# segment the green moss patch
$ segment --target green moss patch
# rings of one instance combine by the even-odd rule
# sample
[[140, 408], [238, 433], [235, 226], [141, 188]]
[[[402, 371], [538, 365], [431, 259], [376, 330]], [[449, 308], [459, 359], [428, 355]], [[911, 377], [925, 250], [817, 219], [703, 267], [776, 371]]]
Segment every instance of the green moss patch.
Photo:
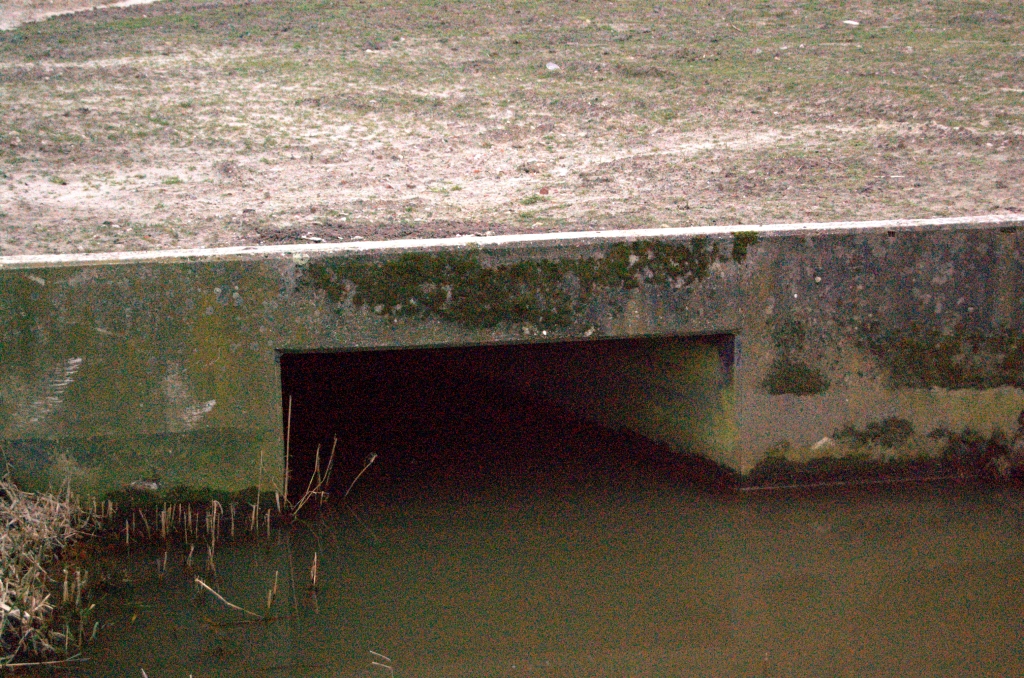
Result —
[[830, 386], [830, 382], [819, 369], [801, 362], [784, 357], [774, 360], [770, 369], [761, 386], [770, 394], [775, 395], [785, 394], [804, 395], [814, 395], [826, 392]]
[[947, 335], [935, 330], [912, 325], [906, 328], [879, 332], [868, 326], [862, 330], [863, 345], [889, 370], [891, 386], [898, 388], [920, 388], [939, 387], [949, 389], [975, 388], [982, 389], [1009, 386], [1024, 388], [1024, 336], [1020, 331], [1008, 329], [1000, 330], [973, 331], [960, 326]]
[[906, 419], [891, 417], [879, 422], [869, 422], [863, 430], [850, 426], [846, 426], [834, 436], [837, 441], [853, 446], [863, 446], [872, 444], [891, 448], [896, 447], [906, 442], [914, 433], [913, 425]]
[[745, 260], [749, 247], [755, 244], [759, 241], [759, 237], [757, 233], [752, 231], [736, 232], [733, 238], [733, 243], [731, 257], [734, 262], [741, 263]]
[[[210, 487], [231, 491], [257, 484], [260, 449], [273, 450], [275, 454], [265, 455], [263, 478], [264, 486], [279, 479], [281, 472], [275, 432], [254, 432], [231, 429], [206, 429], [183, 433], [52, 439], [22, 439], [5, 441], [2, 451], [16, 481], [33, 489], [57, 488], [68, 479], [81, 496], [98, 496], [112, 490], [133, 495], [167, 497], [167, 493], [177, 487]], [[158, 489], [154, 492], [132, 489], [133, 485], [154, 483]]]
[[601, 257], [549, 260], [524, 260], [508, 263], [484, 264], [482, 252], [409, 253], [383, 260], [331, 259], [309, 263], [301, 284], [326, 292], [329, 299], [340, 306], [349, 303], [360, 309], [365, 307], [382, 316], [426, 318], [435, 317], [471, 328], [490, 328], [502, 324], [530, 323], [540, 328], [566, 328], [581, 320], [593, 303], [608, 293], [636, 288], [642, 284], [683, 287], [705, 280], [720, 251], [719, 244], [699, 237], [684, 243], [648, 241], [614, 244]]
[[788, 320], [776, 324], [772, 327], [771, 334], [775, 347], [776, 355], [762, 384], [762, 388], [770, 394], [816, 395], [826, 392], [830, 386], [830, 381], [819, 368], [809, 363], [805, 356], [807, 352], [807, 331], [804, 323], [798, 320]]
[[[1004, 433], [997, 431], [987, 438], [969, 428], [957, 433], [939, 430], [928, 435], [946, 438], [947, 442], [938, 456], [892, 457], [877, 456], [866, 451], [837, 457], [825, 456], [805, 461], [794, 461], [787, 458], [788, 443], [780, 443], [741, 480], [741, 487], [762, 487], [811, 485], [820, 483], [919, 480], [938, 477], [977, 478], [988, 481], [1014, 480], [1019, 468], [1008, 475], [1001, 474], [995, 462], [1010, 455], [1010, 444]], [[888, 419], [882, 422], [870, 424], [862, 431], [850, 427], [835, 435], [849, 437], [854, 436], [867, 443], [906, 441], [909, 436], [906, 432], [909, 422], [897, 419]]]

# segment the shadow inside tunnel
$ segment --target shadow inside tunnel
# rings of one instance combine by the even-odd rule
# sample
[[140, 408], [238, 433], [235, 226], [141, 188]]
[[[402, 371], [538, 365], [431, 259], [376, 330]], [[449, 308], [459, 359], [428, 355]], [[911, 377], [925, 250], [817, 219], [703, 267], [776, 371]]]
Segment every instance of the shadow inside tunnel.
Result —
[[[361, 485], [386, 486], [392, 499], [428, 496], [467, 496], [496, 489], [509, 492], [563, 492], [604, 486], [610, 491], [650, 484], [697, 486], [717, 490], [731, 490], [737, 483], [735, 473], [702, 456], [678, 451], [631, 430], [602, 425], [555, 401], [526, 392], [517, 381], [514, 365], [558, 366], [587, 352], [587, 360], [598, 362], [609, 344], [652, 339], [518, 345], [281, 354], [281, 370], [284, 417], [289, 434], [290, 499], [297, 500], [309, 484], [318, 449], [322, 466], [335, 448], [335, 464], [330, 492], [335, 499], [343, 495], [357, 475], [359, 480], [350, 492], [358, 494]], [[714, 337], [694, 341], [720, 341]]]

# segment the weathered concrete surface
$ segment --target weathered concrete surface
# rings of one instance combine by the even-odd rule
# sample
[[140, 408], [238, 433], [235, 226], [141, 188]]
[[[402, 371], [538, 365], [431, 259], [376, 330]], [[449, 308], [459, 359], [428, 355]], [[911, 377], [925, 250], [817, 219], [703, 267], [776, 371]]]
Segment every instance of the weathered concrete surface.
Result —
[[159, 478], [163, 484], [235, 489], [255, 484], [262, 456], [265, 478], [278, 483], [282, 472], [282, 398], [276, 352], [407, 346], [443, 346], [647, 336], [734, 335], [736, 341], [729, 383], [702, 390], [702, 374], [714, 381], [710, 355], [668, 343], [657, 355], [621, 357], [622, 379], [587, 380], [588, 369], [560, 373], [576, 384], [561, 391], [546, 373], [531, 386], [612, 426], [625, 426], [744, 471], [774, 448], [794, 457], [844, 452], [830, 443], [811, 447], [842, 429], [896, 417], [911, 421], [915, 434], [899, 443], [915, 453], [932, 449], [935, 429], [1011, 430], [1024, 401], [1024, 218], [990, 218], [637, 231], [139, 253], [0, 258], [0, 444], [17, 474], [39, 485], [69, 477], [84, 491], [100, 492], [139, 478]]

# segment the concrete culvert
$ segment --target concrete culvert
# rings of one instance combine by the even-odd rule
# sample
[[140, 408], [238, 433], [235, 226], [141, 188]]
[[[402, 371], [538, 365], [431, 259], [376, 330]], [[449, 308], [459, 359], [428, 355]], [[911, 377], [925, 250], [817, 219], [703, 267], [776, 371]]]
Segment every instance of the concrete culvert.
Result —
[[389, 492], [464, 495], [496, 486], [525, 491], [595, 482], [628, 485], [644, 477], [671, 482], [726, 487], [735, 484], [735, 476], [713, 460], [716, 452], [733, 444], [732, 379], [733, 337], [719, 335], [708, 337], [674, 337], [487, 346], [283, 354], [280, 359], [284, 418], [291, 402], [289, 497], [297, 502], [310, 483], [319, 449], [321, 467], [325, 466], [337, 439], [331, 495], [338, 498], [350, 488], [355, 496], [385, 482]]

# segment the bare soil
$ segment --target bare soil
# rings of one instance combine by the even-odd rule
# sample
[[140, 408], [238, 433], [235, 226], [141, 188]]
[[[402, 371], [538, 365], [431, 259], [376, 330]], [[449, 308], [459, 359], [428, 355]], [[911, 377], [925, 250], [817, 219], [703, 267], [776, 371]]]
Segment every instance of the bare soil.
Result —
[[94, 11], [98, 9], [126, 7], [143, 4], [150, 4], [156, 0], [96, 0], [95, 2], [86, 0], [4, 0], [0, 5], [0, 31], [12, 30], [23, 24], [44, 20], [50, 17], [86, 11]]
[[[154, 4], [66, 14], [0, 33], [0, 255], [515, 232], [962, 215], [1024, 211], [1024, 7], [1020, 2], [905, 3], [725, 2], [696, 3], [598, 2], [372, 0], [336, 2], [168, 0]], [[36, 8], [48, 3], [7, 0]]]

